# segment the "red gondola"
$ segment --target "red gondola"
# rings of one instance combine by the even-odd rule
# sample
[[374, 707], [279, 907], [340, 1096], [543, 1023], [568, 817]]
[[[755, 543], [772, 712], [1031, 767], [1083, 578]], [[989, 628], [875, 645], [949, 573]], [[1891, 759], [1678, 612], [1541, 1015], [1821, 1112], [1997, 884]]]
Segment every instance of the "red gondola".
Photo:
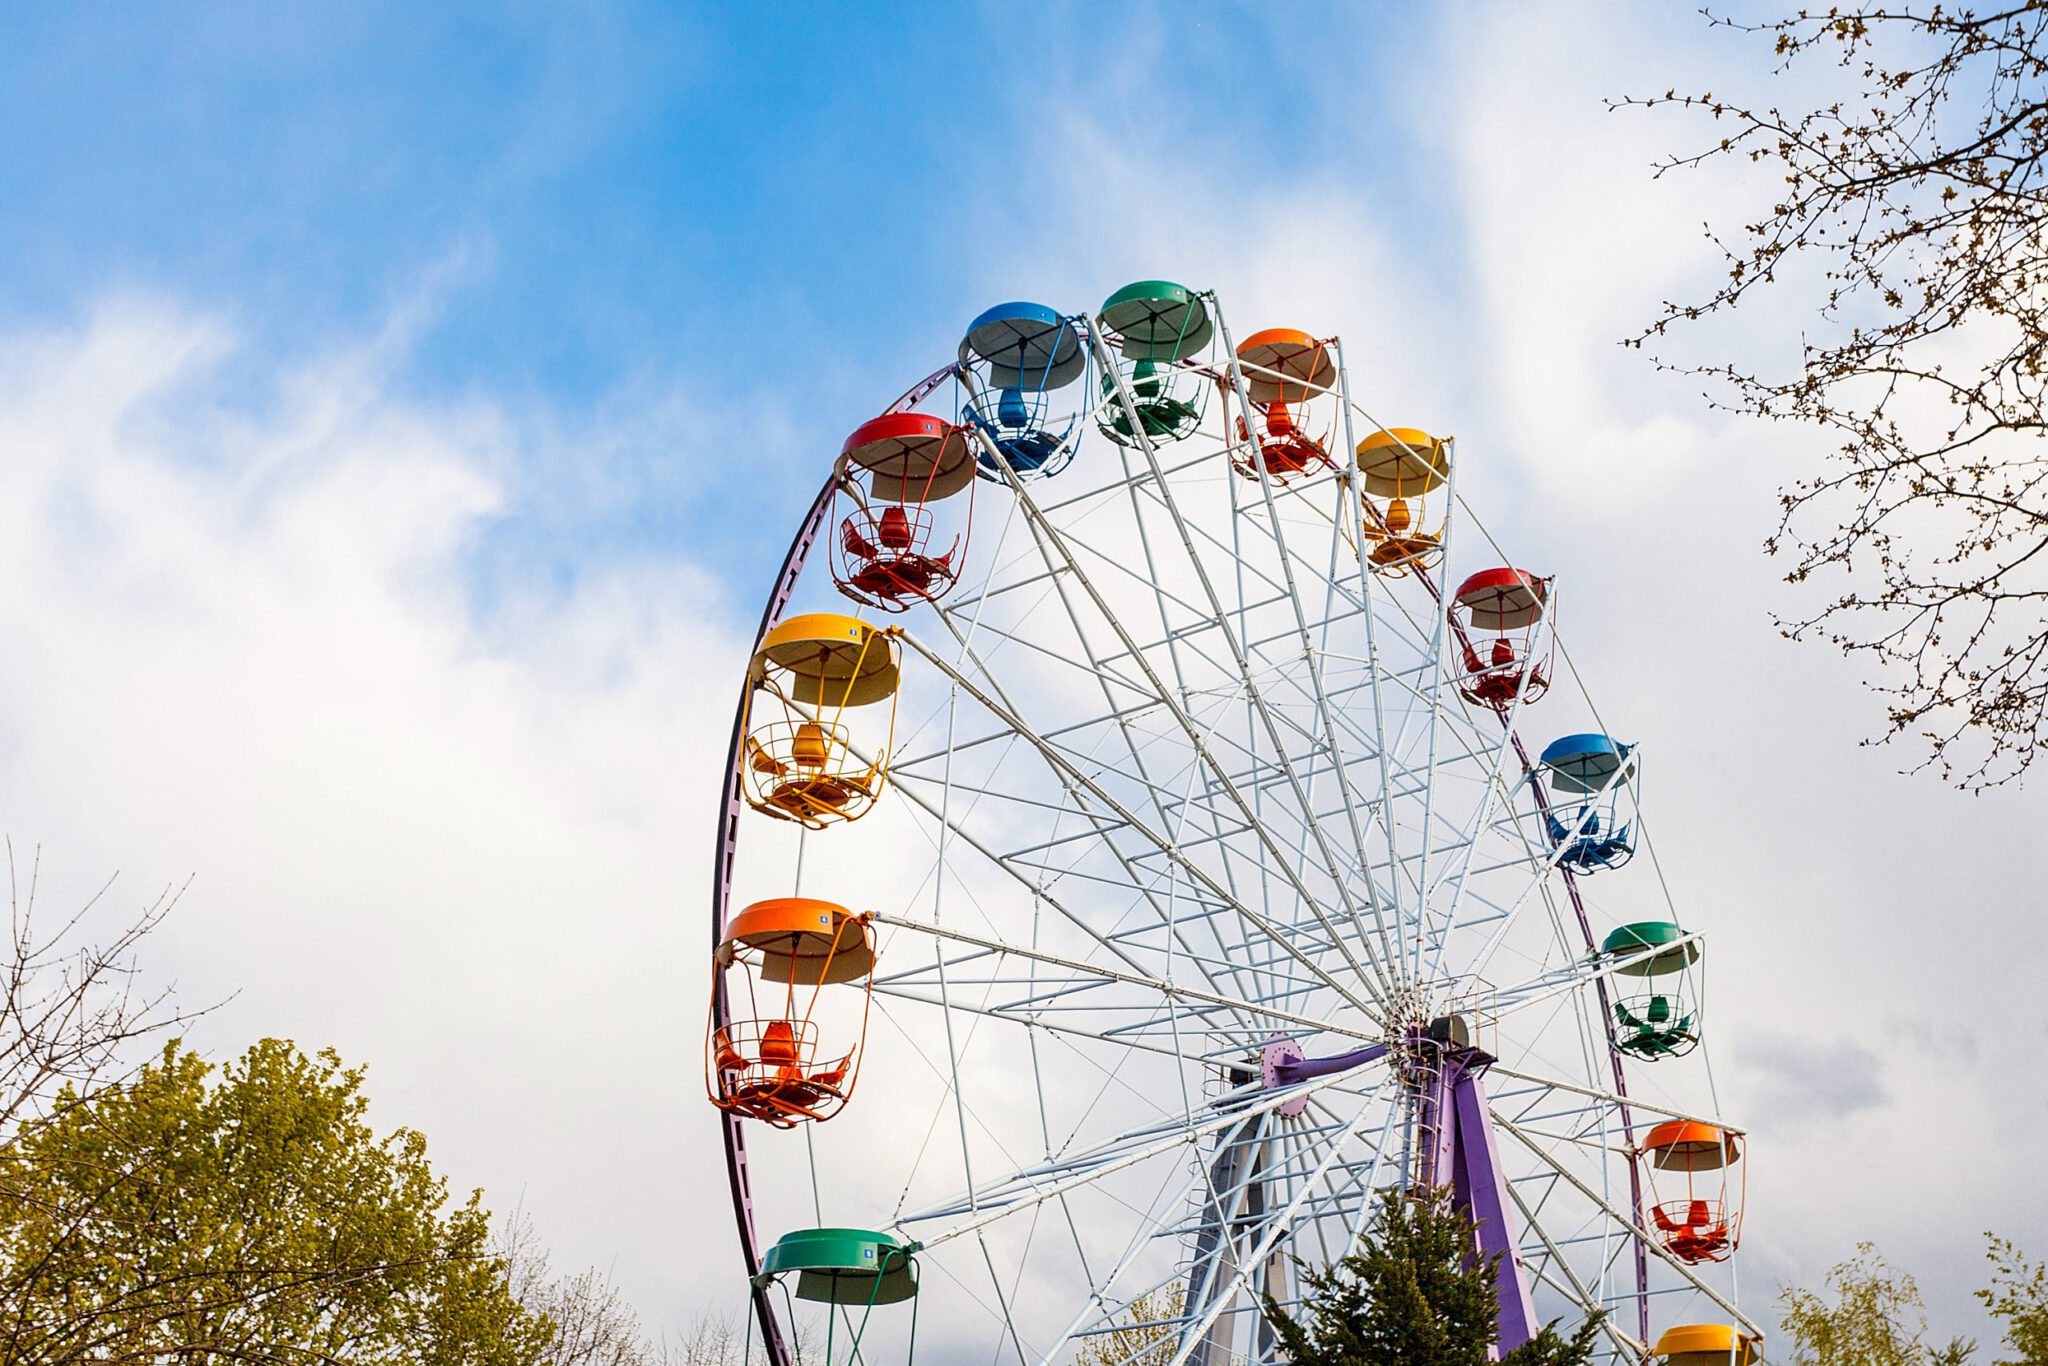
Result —
[[[957, 579], [971, 518], [975, 460], [965, 429], [923, 413], [890, 413], [867, 422], [848, 437], [841, 452], [841, 493], [855, 505], [840, 522], [834, 545], [834, 578], [841, 590], [856, 601], [891, 612], [903, 612], [916, 602], [938, 599]], [[962, 512], [937, 506], [968, 489]]]
[[1477, 572], [1460, 585], [1447, 611], [1464, 671], [1456, 682], [1460, 693], [1469, 700], [1496, 707], [1538, 700], [1549, 688], [1551, 645], [1546, 619], [1550, 581], [1514, 568], [1502, 567]]

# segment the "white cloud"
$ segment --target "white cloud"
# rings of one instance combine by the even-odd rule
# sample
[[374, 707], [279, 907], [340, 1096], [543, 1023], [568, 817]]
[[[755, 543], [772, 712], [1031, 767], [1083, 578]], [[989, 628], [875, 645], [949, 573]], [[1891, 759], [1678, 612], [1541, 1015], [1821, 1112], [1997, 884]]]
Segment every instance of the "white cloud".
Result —
[[737, 645], [715, 583], [683, 562], [649, 562], [598, 569], [566, 593], [515, 580], [494, 584], [491, 616], [475, 616], [472, 548], [492, 520], [520, 515], [503, 478], [519, 443], [501, 412], [406, 402], [385, 377], [402, 358], [372, 346], [278, 367], [244, 354], [222, 322], [164, 305], [109, 305], [76, 330], [6, 338], [0, 404], [0, 610], [11, 661], [0, 684], [1, 808], [16, 839], [45, 845], [45, 904], [61, 906], [118, 866], [130, 897], [197, 869], [198, 881], [156, 947], [151, 967], [179, 979], [188, 1004], [235, 995], [197, 1034], [215, 1052], [278, 1033], [368, 1064], [380, 1122], [420, 1126], [457, 1184], [485, 1184], [500, 1207], [523, 1197], [564, 1260], [611, 1261], [653, 1319], [693, 1309], [703, 1276], [726, 1268], [723, 1203], [703, 1200], [723, 1162], [693, 1085], [703, 988], [702, 897], [713, 769], [730, 713]]
[[1776, 1117], [1789, 1131], [1796, 1123], [1837, 1119], [1885, 1104], [1891, 1099], [1884, 1082], [1884, 1060], [1867, 1045], [1847, 1036], [1824, 1040], [1763, 1028], [1753, 1028], [1741, 1035], [1733, 1052], [1736, 1062], [1750, 1072], [1749, 1087], [1758, 1106]]

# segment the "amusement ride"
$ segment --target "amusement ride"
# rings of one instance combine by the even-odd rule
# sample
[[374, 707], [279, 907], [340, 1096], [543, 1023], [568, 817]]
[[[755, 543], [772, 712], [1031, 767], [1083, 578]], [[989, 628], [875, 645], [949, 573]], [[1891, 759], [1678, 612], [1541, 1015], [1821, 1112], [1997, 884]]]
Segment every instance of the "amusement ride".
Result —
[[1470, 452], [1359, 399], [1341, 339], [1278, 326], [1235, 335], [1214, 292], [1148, 280], [1115, 291], [1094, 314], [1002, 303], [967, 324], [955, 357], [878, 414], [854, 421], [771, 586], [739, 700], [717, 825], [704, 1085], [721, 1117], [752, 1349], [772, 1364], [961, 1360], [1263, 1366], [1280, 1358], [1265, 1302], [1302, 1314], [1300, 1266], [1331, 1266], [1360, 1245], [1383, 1198], [1439, 1190], [1475, 1224], [1474, 1256], [1498, 1259], [1498, 1349], [1599, 1310], [1603, 1360], [1750, 1366], [1763, 1338], [1736, 1295], [1748, 1136], [1717, 1115], [1704, 1009], [1704, 937], [1671, 906], [1640, 809], [1641, 747], [1608, 734], [1559, 642], [1560, 583], [1503, 555], [1458, 495]]

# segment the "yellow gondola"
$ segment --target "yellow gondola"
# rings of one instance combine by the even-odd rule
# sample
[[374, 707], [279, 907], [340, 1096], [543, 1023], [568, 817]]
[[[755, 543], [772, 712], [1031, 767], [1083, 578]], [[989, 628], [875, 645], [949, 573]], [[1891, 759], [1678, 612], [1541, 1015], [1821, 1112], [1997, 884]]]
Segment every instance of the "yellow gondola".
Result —
[[[893, 731], [899, 664], [894, 634], [853, 618], [828, 613], [793, 617], [770, 630], [749, 665], [745, 771], [747, 800], [754, 809], [813, 828], [858, 818], [872, 806], [884, 784]], [[889, 701], [888, 721], [879, 727], [864, 722], [857, 740], [847, 713]]]
[[1445, 515], [1441, 510], [1433, 517], [1426, 511], [1424, 496], [1442, 485], [1450, 475], [1452, 438], [1438, 438], [1418, 429], [1399, 427], [1373, 432], [1357, 444], [1355, 455], [1363, 485], [1364, 518], [1369, 560], [1375, 570], [1393, 576], [1434, 565], [1441, 558]]

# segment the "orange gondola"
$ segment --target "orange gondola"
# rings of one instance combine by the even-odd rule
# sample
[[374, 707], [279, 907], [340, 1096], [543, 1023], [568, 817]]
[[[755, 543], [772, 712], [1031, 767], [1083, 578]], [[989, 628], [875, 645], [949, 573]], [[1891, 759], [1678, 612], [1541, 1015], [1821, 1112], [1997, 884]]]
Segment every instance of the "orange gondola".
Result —
[[[832, 1117], [852, 1098], [864, 1044], [875, 952], [866, 917], [824, 900], [790, 897], [756, 902], [735, 916], [715, 954], [714, 975], [743, 968], [745, 1014], [734, 1008], [727, 1023], [709, 1028], [706, 1053], [707, 1091], [717, 1107], [784, 1128]], [[861, 983], [859, 1025], [835, 1038], [818, 1011], [824, 987]], [[764, 1008], [756, 982], [784, 986], [779, 1011]]]
[[1239, 375], [1252, 412], [1236, 416], [1230, 452], [1233, 467], [1246, 477], [1284, 484], [1335, 466], [1328, 452], [1335, 420], [1336, 358], [1331, 343], [1290, 328], [1271, 328], [1253, 334], [1236, 348], [1236, 365], [1221, 378], [1226, 419]]
[[[1652, 1128], [1637, 1151], [1638, 1159], [1646, 1159], [1645, 1226], [1676, 1259], [1688, 1263], [1725, 1261], [1739, 1245], [1745, 1180], [1731, 1181], [1730, 1172], [1743, 1156], [1740, 1141], [1735, 1133], [1693, 1120], [1670, 1120]], [[1683, 1194], [1677, 1187], [1682, 1176]]]

